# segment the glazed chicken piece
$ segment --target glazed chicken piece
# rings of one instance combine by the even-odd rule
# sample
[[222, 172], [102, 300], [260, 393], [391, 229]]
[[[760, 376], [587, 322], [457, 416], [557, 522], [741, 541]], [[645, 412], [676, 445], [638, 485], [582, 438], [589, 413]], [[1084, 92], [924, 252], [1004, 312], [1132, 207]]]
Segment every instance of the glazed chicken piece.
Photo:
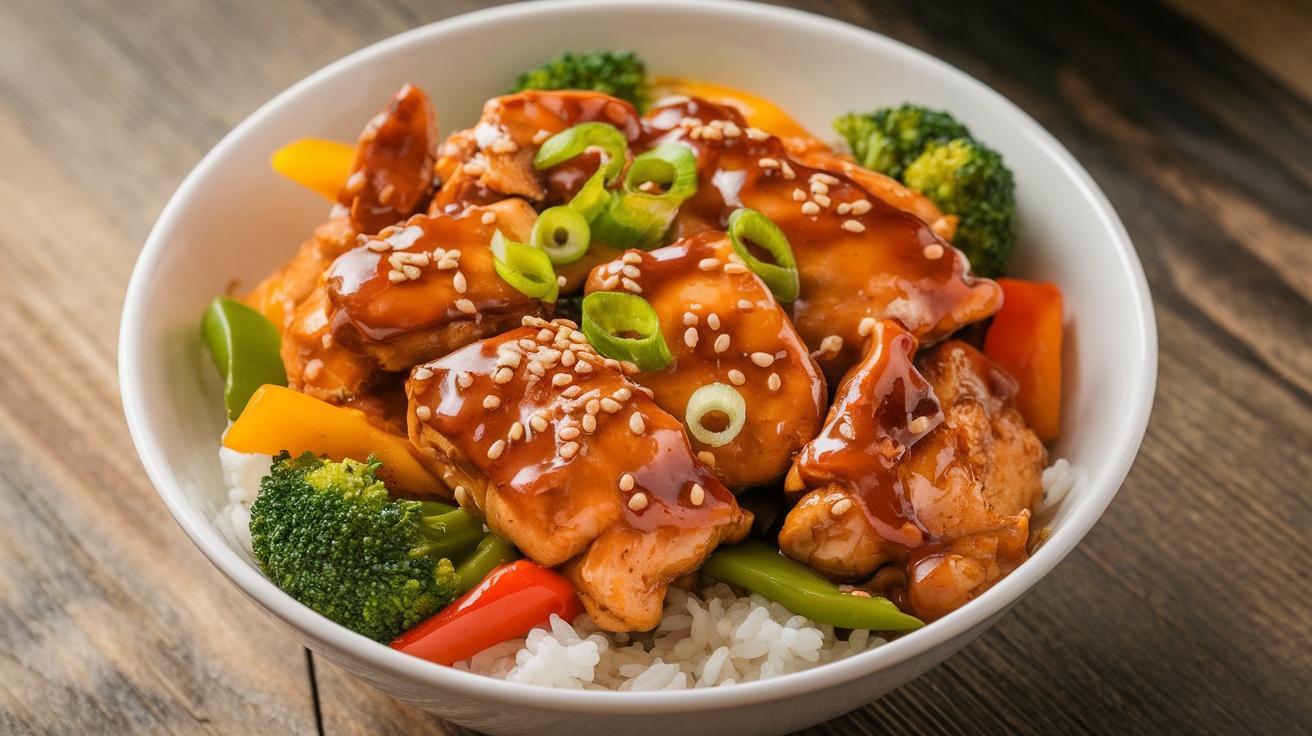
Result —
[[[521, 199], [508, 199], [493, 205], [471, 208], [458, 216], [415, 216], [404, 224], [385, 229], [374, 237], [359, 236], [361, 244], [336, 258], [321, 276], [318, 285], [295, 310], [283, 335], [282, 354], [291, 387], [332, 403], [353, 403], [389, 373], [401, 372], [482, 338], [518, 325], [523, 315], [544, 313], [549, 307], [513, 288], [496, 273], [489, 242], [499, 228], [511, 239], [526, 237], [536, 213]], [[391, 428], [396, 424], [389, 419], [380, 423]]]
[[316, 229], [312, 237], [302, 244], [295, 255], [260, 283], [244, 299], [282, 330], [295, 310], [317, 287], [324, 271], [336, 258], [357, 245], [356, 234], [371, 234], [407, 218], [426, 205], [433, 188], [433, 170], [438, 140], [435, 113], [428, 97], [420, 89], [406, 84], [366, 126], [360, 136], [350, 174], [338, 196], [340, 216], [334, 217]]
[[785, 489], [805, 495], [787, 517], [778, 540], [784, 553], [835, 579], [862, 580], [880, 570], [872, 587], [921, 619], [938, 619], [981, 593], [1025, 560], [1030, 515], [1041, 494], [1041, 475], [1047, 452], [1014, 408], [1015, 382], [969, 345], [953, 340], [929, 350], [922, 360], [923, 374], [911, 364], [918, 341], [894, 321], [877, 322], [863, 362], [844, 379], [820, 436], [802, 451], [789, 475]]
[[442, 359], [415, 368], [407, 384], [410, 438], [453, 489], [461, 505], [484, 514], [489, 527], [541, 565], [558, 566], [574, 582], [589, 614], [603, 628], [613, 631], [651, 630], [658, 622], [667, 585], [698, 568], [717, 544], [739, 542], [749, 530], [752, 515], [738, 507], [732, 494], [694, 457], [678, 421], [658, 407], [643, 389], [625, 377], [618, 362], [598, 356], [572, 322], [525, 318], [525, 326], [466, 347]]
[[922, 341], [937, 341], [966, 324], [991, 316], [1001, 306], [1001, 290], [994, 281], [971, 276], [967, 260], [918, 217], [882, 201], [841, 171], [822, 171], [791, 159], [779, 138], [746, 126], [738, 111], [693, 98], [652, 111], [644, 120], [640, 147], [675, 142], [692, 147], [698, 158], [698, 191], [682, 207], [669, 236], [675, 239], [704, 230], [724, 230], [729, 215], [740, 206], [756, 209], [774, 221], [787, 236], [798, 265], [802, 294], [791, 306], [795, 326], [833, 385], [859, 360], [872, 325], [880, 319], [895, 319]]
[[685, 422], [689, 398], [699, 387], [715, 383], [730, 385], [746, 400], [746, 419], [737, 437], [717, 448], [703, 443], [690, 433], [692, 447], [727, 487], [736, 491], [782, 479], [797, 452], [819, 432], [828, 398], [824, 378], [767, 285], [743, 265], [726, 233], [707, 231], [651, 252], [629, 250], [619, 259], [592, 272], [586, 291], [625, 291], [639, 294], [651, 304], [660, 319], [661, 332], [674, 360], [662, 370], [637, 374], [635, 380], [653, 391], [656, 404]]

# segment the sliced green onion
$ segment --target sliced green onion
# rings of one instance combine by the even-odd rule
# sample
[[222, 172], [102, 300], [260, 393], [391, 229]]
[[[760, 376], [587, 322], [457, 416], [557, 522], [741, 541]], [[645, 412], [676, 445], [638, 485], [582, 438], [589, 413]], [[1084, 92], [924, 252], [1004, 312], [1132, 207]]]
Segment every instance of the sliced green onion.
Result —
[[582, 331], [595, 350], [604, 357], [632, 362], [643, 372], [661, 370], [674, 359], [660, 332], [659, 319], [653, 307], [643, 297], [623, 292], [594, 292], [586, 296], [582, 303]]
[[[711, 447], [719, 447], [733, 440], [743, 428], [746, 416], [746, 402], [740, 393], [733, 387], [723, 383], [713, 383], [701, 387], [690, 396], [685, 413], [685, 424], [690, 433], [701, 443]], [[714, 412], [720, 412], [728, 416], [728, 427], [718, 432], [707, 429], [702, 423], [706, 416]]]
[[498, 229], [494, 234], [489, 246], [494, 256], [494, 267], [498, 275], [513, 287], [527, 296], [549, 302], [554, 302], [559, 294], [559, 286], [549, 257], [544, 251], [507, 240]]
[[[790, 302], [796, 299], [800, 290], [799, 274], [794, 256], [786, 236], [774, 222], [758, 211], [746, 208], [741, 208], [734, 211], [728, 219], [728, 233], [735, 251], [752, 271], [766, 283], [779, 302]], [[747, 246], [747, 240], [764, 249], [774, 258], [775, 264], [762, 261], [751, 254]]]
[[[665, 144], [650, 150], [635, 158], [625, 178], [622, 191], [597, 218], [593, 224], [593, 235], [595, 239], [621, 249], [633, 247], [649, 250], [661, 244], [680, 206], [697, 191], [697, 162], [695, 154], [688, 148], [675, 144]], [[660, 192], [644, 192], [641, 187], [649, 182], [658, 185]]]
[[567, 207], [578, 212], [588, 223], [592, 223], [606, 209], [615, 195], [606, 188], [604, 169], [598, 169], [568, 203]]
[[591, 236], [590, 228], [584, 215], [570, 207], [558, 207], [550, 207], [539, 215], [532, 230], [529, 245], [546, 253], [552, 264], [563, 265], [575, 262], [582, 258], [588, 250]]
[[589, 122], [576, 125], [547, 139], [538, 150], [533, 163], [538, 171], [556, 166], [581, 154], [589, 147], [599, 147], [604, 151], [605, 157], [599, 170], [604, 172], [605, 184], [612, 184], [624, 167], [627, 141], [623, 133], [613, 126], [598, 122]]

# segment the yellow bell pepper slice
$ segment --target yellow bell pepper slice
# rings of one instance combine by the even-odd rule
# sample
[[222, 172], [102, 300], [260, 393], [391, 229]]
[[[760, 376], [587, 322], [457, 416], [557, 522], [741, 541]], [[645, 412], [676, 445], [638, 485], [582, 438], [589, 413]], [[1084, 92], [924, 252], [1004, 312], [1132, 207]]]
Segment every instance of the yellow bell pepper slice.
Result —
[[293, 457], [307, 451], [338, 461], [348, 458], [363, 461], [371, 455], [383, 464], [378, 474], [388, 487], [406, 496], [451, 498], [451, 494], [438, 478], [426, 469], [411, 453], [406, 439], [386, 432], [372, 425], [362, 411], [332, 405], [290, 388], [269, 384], [257, 389], [240, 415], [232, 424], [223, 440], [223, 445], [237, 452], [276, 455], [286, 449]]
[[815, 138], [812, 134], [781, 108], [774, 103], [760, 96], [728, 86], [691, 78], [672, 76], [657, 76], [652, 79], [653, 98], [658, 100], [664, 97], [678, 95], [703, 98], [713, 102], [730, 105], [741, 111], [749, 125], [784, 138], [792, 137]]
[[339, 192], [350, 174], [356, 151], [355, 146], [335, 141], [308, 138], [293, 142], [276, 151], [271, 158], [271, 166], [280, 174], [318, 193], [333, 202], [337, 201]]

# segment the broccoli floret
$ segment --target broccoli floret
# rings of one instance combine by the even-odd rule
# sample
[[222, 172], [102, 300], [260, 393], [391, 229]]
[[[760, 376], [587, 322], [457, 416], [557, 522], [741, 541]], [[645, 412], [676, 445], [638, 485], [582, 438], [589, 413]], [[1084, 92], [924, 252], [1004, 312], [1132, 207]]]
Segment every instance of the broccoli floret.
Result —
[[521, 73], [509, 92], [514, 93], [526, 90], [559, 90], [572, 89], [597, 91], [626, 100], [642, 112], [650, 102], [650, 86], [644, 63], [631, 52], [601, 51], [563, 53], [534, 68]]
[[375, 475], [382, 463], [324, 460], [308, 452], [294, 459], [284, 450], [274, 462], [251, 509], [250, 528], [255, 555], [270, 578], [284, 591], [328, 618], [372, 639], [387, 642], [435, 613], [456, 598], [460, 584], [450, 560], [440, 556], [443, 525], [426, 515], [423, 502], [390, 499], [384, 484]]
[[944, 214], [956, 215], [959, 219], [953, 245], [965, 253], [975, 273], [990, 278], [1004, 275], [1017, 237], [1015, 189], [1012, 172], [1004, 165], [1001, 155], [971, 139], [959, 138], [942, 144], [932, 143], [904, 171], [904, 184], [933, 200]]
[[900, 180], [904, 169], [932, 143], [945, 143], [953, 139], [970, 137], [969, 131], [949, 114], [909, 104], [894, 108], [883, 108], [867, 114], [850, 113], [834, 120], [834, 128], [848, 143], [858, 164], [864, 167]]

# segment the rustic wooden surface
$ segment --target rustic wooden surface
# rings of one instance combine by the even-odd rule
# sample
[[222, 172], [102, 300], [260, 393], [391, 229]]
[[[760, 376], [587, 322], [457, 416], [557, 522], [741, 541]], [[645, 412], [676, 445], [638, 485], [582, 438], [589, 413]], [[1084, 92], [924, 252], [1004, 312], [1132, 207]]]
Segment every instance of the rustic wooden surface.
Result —
[[[1091, 171], [1127, 223], [1154, 292], [1162, 344], [1156, 408], [1139, 458], [1119, 496], [1082, 546], [1002, 622], [949, 662], [879, 701], [805, 733], [1307, 733], [1312, 724], [1312, 378], [1312, 5], [1299, 0], [1015, 3], [795, 0], [794, 5], [866, 26], [934, 53], [1002, 91], [1050, 129]], [[361, 733], [456, 734], [469, 732], [386, 698], [303, 651], [255, 611], [200, 555], [160, 504], [135, 457], [122, 419], [115, 368], [117, 321], [131, 266], [159, 210], [188, 170], [226, 131], [282, 88], [341, 55], [404, 29], [481, 7], [477, 0], [170, 0], [4, 0], [0, 10], [0, 429], [0, 733]]]

